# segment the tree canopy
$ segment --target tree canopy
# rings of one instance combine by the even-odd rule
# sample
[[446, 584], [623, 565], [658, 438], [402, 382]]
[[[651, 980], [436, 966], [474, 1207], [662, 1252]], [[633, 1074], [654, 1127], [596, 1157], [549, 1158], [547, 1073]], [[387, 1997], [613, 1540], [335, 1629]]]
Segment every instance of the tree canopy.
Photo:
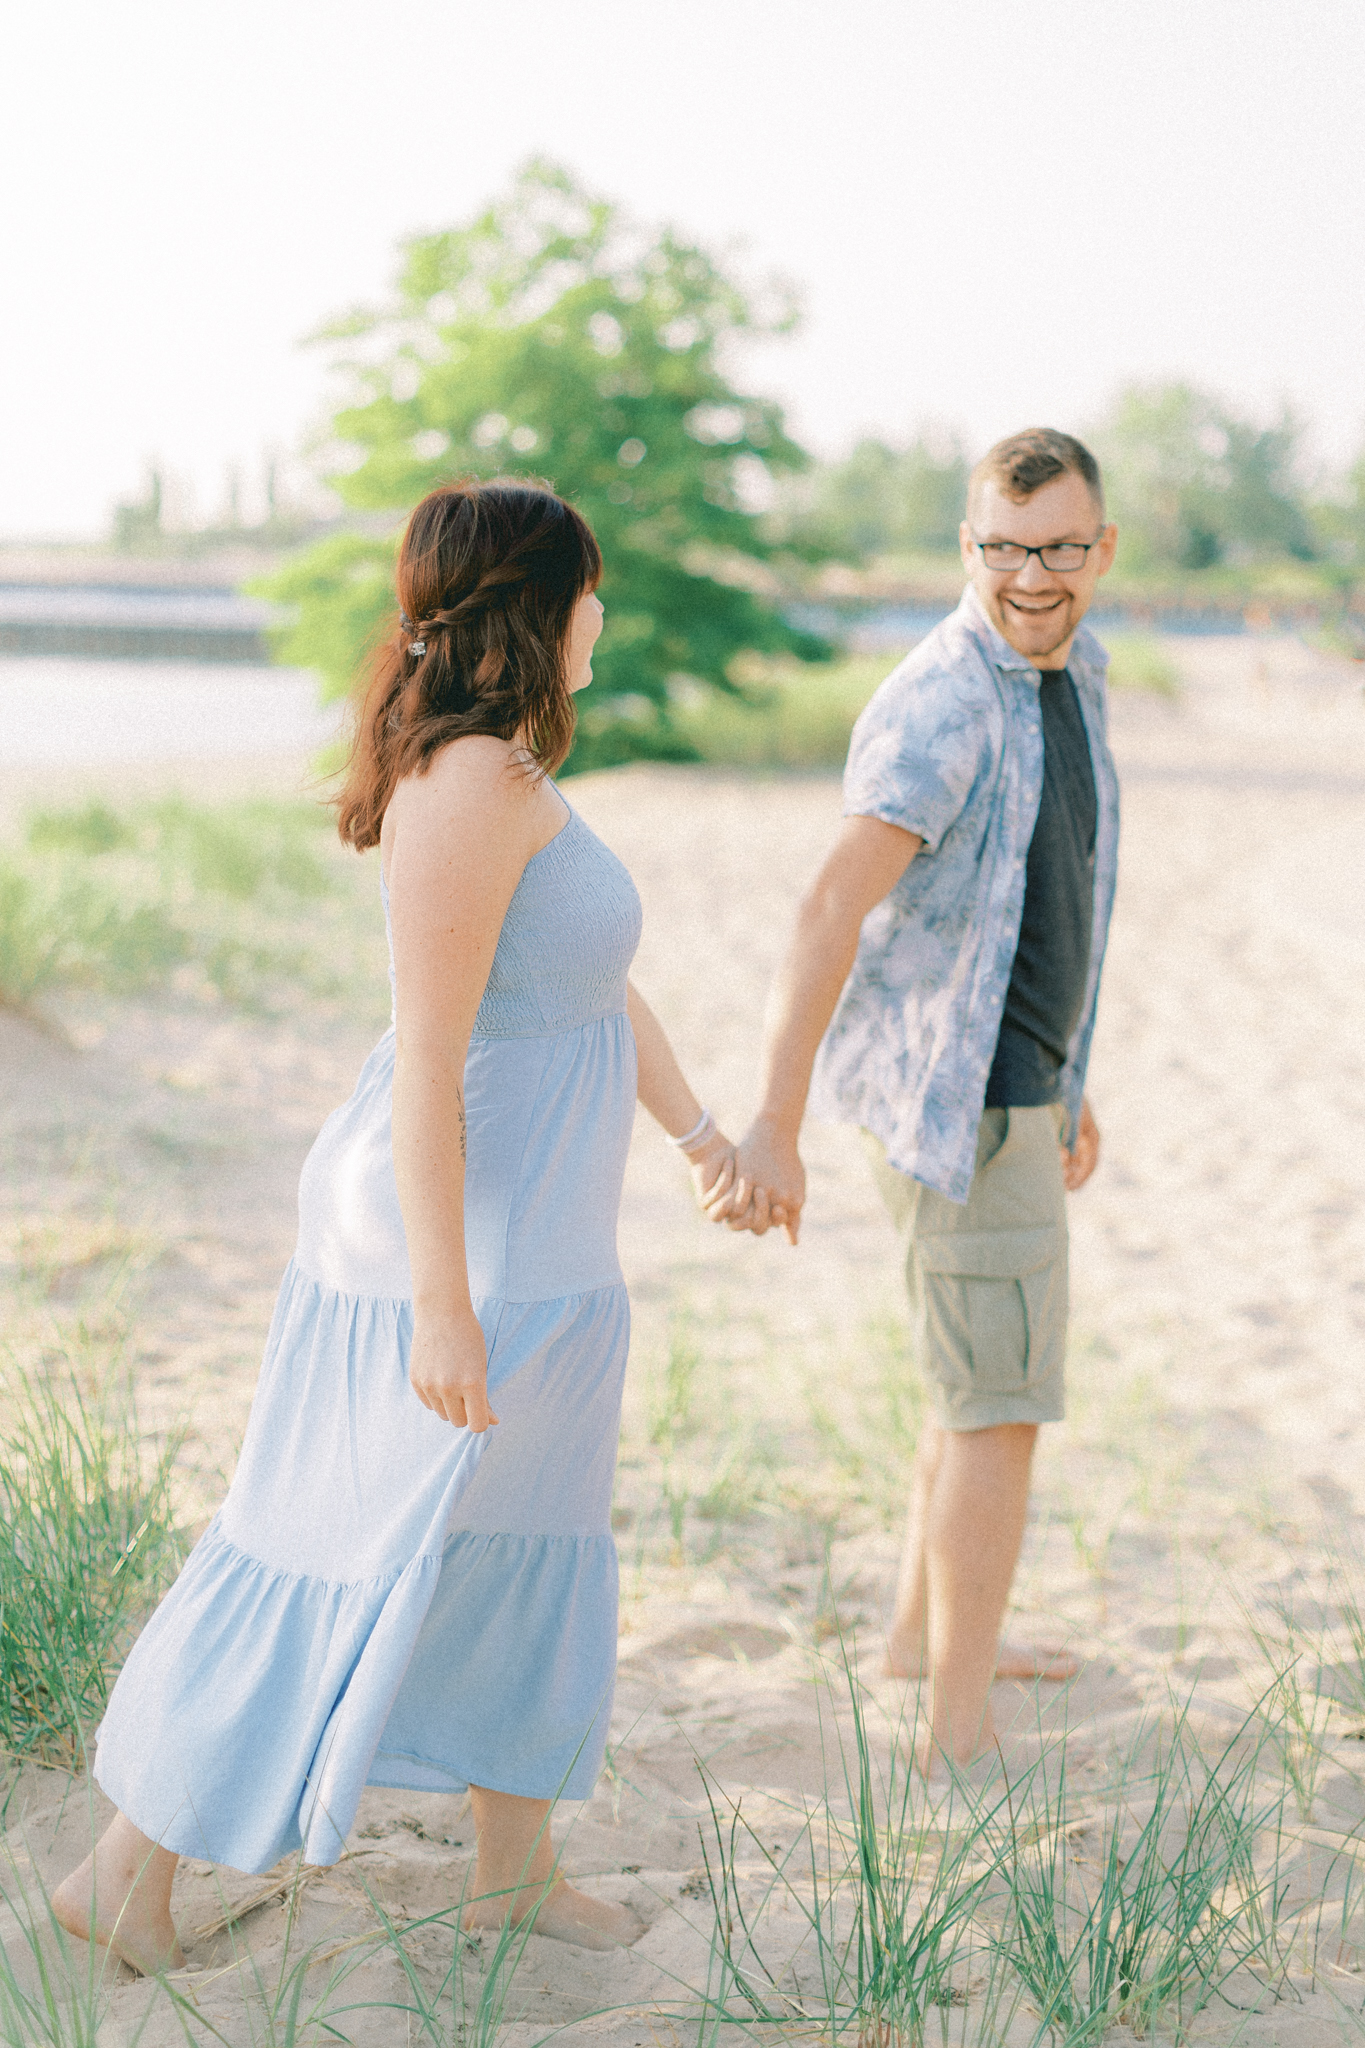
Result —
[[380, 516], [373, 533], [349, 531], [326, 538], [270, 582], [268, 594], [296, 608], [296, 624], [280, 637], [283, 657], [318, 669], [329, 697], [346, 692], [373, 632], [392, 611], [392, 567], [401, 515], [438, 482], [461, 475], [523, 474], [545, 478], [591, 522], [603, 550], [606, 623], [571, 765], [602, 766], [634, 756], [688, 757], [669, 720], [670, 685], [684, 677], [731, 689], [733, 657], [749, 649], [823, 658], [825, 644], [790, 628], [758, 591], [770, 551], [754, 505], [775, 476], [800, 470], [807, 458], [786, 433], [780, 408], [732, 382], [735, 343], [791, 325], [791, 306], [763, 307], [707, 252], [667, 230], [644, 232], [557, 167], [537, 161], [523, 168], [507, 194], [470, 223], [408, 241], [392, 301], [352, 313], [324, 330], [350, 383], [350, 399], [332, 420], [337, 451], [329, 481], [348, 507]]

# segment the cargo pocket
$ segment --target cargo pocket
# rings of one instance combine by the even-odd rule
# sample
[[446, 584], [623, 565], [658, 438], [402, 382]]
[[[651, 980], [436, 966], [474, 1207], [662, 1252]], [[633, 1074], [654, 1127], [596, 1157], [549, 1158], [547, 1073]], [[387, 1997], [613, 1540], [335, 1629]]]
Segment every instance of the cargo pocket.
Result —
[[955, 1353], [958, 1370], [950, 1376], [980, 1393], [1020, 1393], [1033, 1390], [1060, 1369], [1066, 1344], [1066, 1234], [1054, 1225], [998, 1231], [966, 1231], [920, 1236], [915, 1245], [929, 1345], [940, 1356], [940, 1370]]

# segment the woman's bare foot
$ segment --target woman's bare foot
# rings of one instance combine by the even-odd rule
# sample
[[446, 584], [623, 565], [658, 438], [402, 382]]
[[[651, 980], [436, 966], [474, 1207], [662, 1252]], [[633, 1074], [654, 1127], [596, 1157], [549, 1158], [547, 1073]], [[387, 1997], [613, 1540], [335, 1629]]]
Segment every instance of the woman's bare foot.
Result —
[[[535, 1933], [597, 1951], [632, 1945], [645, 1932], [646, 1924], [630, 1907], [590, 1896], [558, 1878], [538, 1904], [533, 1896], [525, 1907], [518, 1902], [510, 1914], [516, 1926], [529, 1914], [534, 1915]], [[508, 1917], [508, 1901], [503, 1897], [478, 1898], [465, 1909], [461, 1922], [465, 1929], [500, 1928]]]
[[[1016, 1679], [1063, 1683], [1078, 1674], [1082, 1661], [1060, 1646], [1032, 1648], [1003, 1640], [997, 1649], [995, 1679]], [[884, 1676], [910, 1681], [922, 1681], [928, 1677], [927, 1670], [921, 1659], [898, 1658], [893, 1647], [889, 1645], [882, 1670]]]
[[[169, 1910], [169, 1882], [157, 1883], [162, 1873], [156, 1870], [152, 1884], [138, 1881], [141, 1873], [134, 1869], [131, 1884], [120, 1882], [116, 1873], [100, 1866], [109, 1862], [97, 1851], [55, 1888], [50, 1901], [52, 1913], [65, 1932], [107, 1950], [141, 1974], [152, 1976], [182, 1968], [185, 1960]], [[159, 1858], [168, 1852], [156, 1851]]]

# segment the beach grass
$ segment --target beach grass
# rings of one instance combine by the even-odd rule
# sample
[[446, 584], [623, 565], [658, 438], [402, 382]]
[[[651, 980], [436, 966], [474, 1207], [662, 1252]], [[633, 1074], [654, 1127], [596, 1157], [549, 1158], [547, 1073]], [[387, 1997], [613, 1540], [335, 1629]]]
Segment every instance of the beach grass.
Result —
[[[1285, 1994], [1294, 1946], [1305, 1942], [1303, 1903], [1289, 1898], [1298, 1845], [1284, 1817], [1293, 1792], [1255, 1712], [1208, 1750], [1195, 1731], [1189, 1700], [1172, 1697], [1163, 1713], [1140, 1721], [1102, 1781], [1077, 1794], [1068, 1776], [1068, 1732], [1040, 1740], [1034, 1761], [1006, 1777], [988, 1768], [953, 1778], [931, 1796], [906, 1760], [908, 1727], [898, 1723], [873, 1734], [857, 1671], [845, 1653], [826, 1675], [830, 1740], [824, 1796], [791, 1814], [795, 1839], [770, 1847], [772, 1829], [747, 1822], [742, 1803], [709, 1779], [701, 1835], [714, 1921], [704, 2002], [715, 2020], [761, 2040], [772, 2027], [855, 2044], [919, 2044], [929, 2038], [992, 2042], [1022, 2012], [1035, 2043], [1098, 2044], [1115, 2027], [1181, 2042], [1207, 2007], [1220, 2001], [1232, 2016], [1265, 2009]], [[1312, 1970], [1325, 1935], [1321, 1910], [1302, 1961]]]
[[1255, 1721], [1245, 1722], [1210, 1760], [1192, 1737], [1187, 1705], [1176, 1702], [1155, 1729], [1140, 1724], [1101, 1803], [1092, 1800], [1084, 1817], [1068, 1794], [1064, 1745], [1059, 1749], [1055, 1794], [1045, 1766], [1035, 1777], [1036, 1808], [1028, 1846], [1021, 1848], [1016, 1822], [1005, 1867], [1010, 1909], [1001, 1947], [1045, 2023], [1068, 2042], [1095, 2042], [1116, 2022], [1144, 2035], [1170, 2015], [1179, 2034], [1264, 1947], [1265, 1904], [1277, 1895], [1278, 1867], [1258, 1867], [1256, 1844], [1284, 1811], [1283, 1780], [1264, 1786]]
[[1108, 678], [1110, 689], [1125, 692], [1143, 692], [1173, 701], [1180, 696], [1180, 683], [1176, 667], [1163, 643], [1153, 635], [1105, 632], [1101, 636], [1110, 656]]
[[179, 997], [269, 1013], [294, 989], [334, 998], [351, 989], [358, 961], [371, 981], [381, 964], [357, 934], [376, 925], [371, 865], [340, 849], [323, 806], [305, 801], [263, 798], [204, 805], [175, 796], [120, 806], [101, 800], [31, 813], [20, 841], [0, 852], [0, 1005], [29, 1012], [54, 993], [84, 990], [125, 997], [167, 990]]
[[93, 1374], [69, 1363], [27, 1369], [11, 1360], [0, 1372], [0, 1749], [11, 1756], [73, 1766], [81, 1762], [87, 1732], [97, 1725], [110, 1685], [135, 1631], [177, 1570], [182, 1552], [171, 1499], [176, 1442], [147, 1447], [126, 1376], [117, 1369]]
[[[108, 1968], [97, 1949], [89, 1947], [78, 1962], [66, 1933], [54, 1917], [45, 1889], [35, 1881], [30, 1867], [21, 1867], [8, 1840], [4, 1852], [5, 1869], [0, 1878], [0, 1909], [8, 1923], [6, 1941], [0, 1941], [0, 2048], [98, 2048], [108, 2006]], [[161, 1988], [153, 1983], [147, 1990], [142, 2025], [135, 2025], [125, 2037], [134, 2048], [154, 2010], [162, 2004]]]

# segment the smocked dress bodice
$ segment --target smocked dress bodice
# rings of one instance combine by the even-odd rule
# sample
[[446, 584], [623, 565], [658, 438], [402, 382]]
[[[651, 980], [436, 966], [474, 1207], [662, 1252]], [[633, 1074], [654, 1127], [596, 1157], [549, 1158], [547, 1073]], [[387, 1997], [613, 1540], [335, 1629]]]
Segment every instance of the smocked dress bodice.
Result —
[[[475, 1038], [514, 1039], [552, 1035], [625, 1011], [627, 974], [641, 934], [640, 901], [627, 870], [571, 809], [559, 832], [528, 861], [510, 902], [473, 1029]], [[388, 937], [390, 985], [397, 1003], [389, 890], [380, 876]]]
[[[468, 1154], [465, 1183], [466, 1251], [473, 1297], [546, 1298], [620, 1280], [615, 1220], [635, 1098], [635, 1047], [626, 1012], [627, 973], [640, 936], [641, 906], [628, 872], [572, 810], [563, 828], [527, 864], [509, 904], [471, 1040], [464, 1077]], [[392, 1027], [370, 1057], [350, 1101], [329, 1119], [304, 1170], [300, 1190], [299, 1263], [314, 1276], [343, 1291], [409, 1298], [412, 1285], [392, 1163], [391, 1116], [395, 1036]], [[595, 1134], [594, 1144], [564, 1144], [565, 1130]]]

